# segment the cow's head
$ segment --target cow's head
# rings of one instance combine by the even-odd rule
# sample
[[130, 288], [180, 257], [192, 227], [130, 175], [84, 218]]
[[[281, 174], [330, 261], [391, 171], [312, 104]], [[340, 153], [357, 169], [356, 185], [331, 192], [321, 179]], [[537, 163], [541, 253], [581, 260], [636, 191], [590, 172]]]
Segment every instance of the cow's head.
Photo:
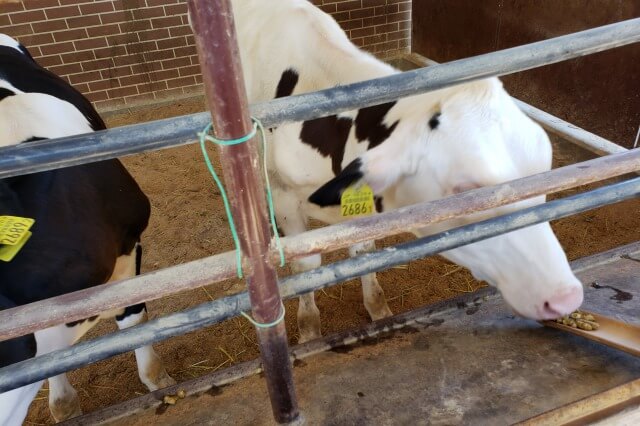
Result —
[[[388, 127], [397, 122], [394, 130], [387, 140], [355, 159], [342, 172], [311, 195], [310, 201], [322, 206], [339, 204], [340, 196], [346, 187], [358, 181], [364, 181], [372, 187], [375, 193], [384, 197], [385, 208], [394, 208], [436, 199], [483, 186], [493, 185], [551, 169], [551, 145], [544, 131], [520, 111], [496, 79], [489, 79], [399, 101], [384, 119]], [[447, 258], [470, 269], [474, 276], [499, 288], [505, 299], [518, 314], [533, 319], [553, 319], [579, 308], [583, 298], [583, 287], [571, 271], [566, 256], [547, 222], [442, 253]], [[417, 235], [427, 235], [544, 202], [544, 197], [537, 198], [436, 224], [417, 231]]]

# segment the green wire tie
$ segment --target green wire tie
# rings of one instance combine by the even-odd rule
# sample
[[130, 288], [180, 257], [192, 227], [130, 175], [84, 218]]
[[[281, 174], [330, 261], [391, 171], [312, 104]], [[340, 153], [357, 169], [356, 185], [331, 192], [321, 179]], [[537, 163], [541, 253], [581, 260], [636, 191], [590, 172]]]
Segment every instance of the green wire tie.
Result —
[[286, 313], [284, 305], [281, 300], [281, 312], [279, 316], [275, 321], [268, 323], [259, 323], [254, 320], [250, 315], [244, 312], [239, 313], [246, 318], [253, 325], [258, 328], [270, 328], [275, 326], [279, 324], [284, 318]]
[[279, 236], [276, 223], [271, 188], [267, 168], [267, 147], [266, 136], [263, 125], [258, 119], [251, 117], [253, 124], [253, 128], [250, 133], [240, 138], [229, 140], [221, 140], [209, 134], [213, 128], [213, 124], [209, 123], [201, 132], [197, 133], [199, 137], [201, 149], [208, 169], [219, 189], [222, 197], [236, 251], [237, 274], [239, 278], [243, 278], [242, 263], [242, 254], [239, 239], [231, 212], [230, 205], [225, 189], [219, 177], [215, 171], [206, 149], [206, 141], [214, 143], [218, 145], [227, 146], [235, 145], [249, 141], [255, 136], [258, 130], [260, 131], [263, 149], [263, 167], [265, 175], [267, 201], [269, 213], [269, 217], [271, 222], [275, 240], [280, 254], [280, 266], [285, 266], [285, 260], [284, 251]]

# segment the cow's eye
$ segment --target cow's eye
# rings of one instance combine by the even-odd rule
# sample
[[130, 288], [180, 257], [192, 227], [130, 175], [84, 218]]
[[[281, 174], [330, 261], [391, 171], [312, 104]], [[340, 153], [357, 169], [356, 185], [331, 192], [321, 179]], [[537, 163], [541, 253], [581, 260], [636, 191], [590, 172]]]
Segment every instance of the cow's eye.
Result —
[[433, 131], [435, 129], [439, 126], [440, 122], [439, 119], [441, 115], [441, 112], [436, 112], [430, 119], [428, 123], [430, 127]]

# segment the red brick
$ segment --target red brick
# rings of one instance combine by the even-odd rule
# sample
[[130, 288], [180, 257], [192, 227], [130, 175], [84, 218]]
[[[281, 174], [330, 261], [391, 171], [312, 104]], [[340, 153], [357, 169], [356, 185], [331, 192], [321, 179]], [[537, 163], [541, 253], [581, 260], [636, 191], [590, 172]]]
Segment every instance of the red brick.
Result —
[[129, 76], [120, 78], [119, 81], [121, 85], [122, 86], [129, 86], [146, 83], [150, 82], [150, 78], [148, 74], [136, 74]]
[[133, 54], [144, 54], [144, 53], [158, 50], [157, 45], [155, 41], [149, 40], [151, 41], [146, 41], [133, 43], [126, 45], [126, 49], [128, 54], [132, 55]]
[[364, 8], [369, 7], [386, 5], [387, 4], [387, 0], [362, 0], [362, 7]]
[[387, 33], [391, 32], [398, 31], [398, 23], [390, 23], [388, 24], [380, 25], [375, 27], [375, 32], [376, 34]]
[[0, 3], [0, 13], [7, 13], [26, 10], [25, 9], [22, 1], [15, 3]]
[[79, 40], [87, 38], [87, 34], [86, 29], [82, 28], [83, 29], [73, 29], [61, 31], [53, 33], [54, 38], [56, 42], [75, 40]]
[[79, 5], [83, 15], [97, 14], [102, 13], [110, 12], [114, 11], [114, 7], [112, 1], [99, 1], [95, 2]]
[[405, 30], [410, 31], [411, 29], [411, 21], [402, 21], [398, 23], [399, 25], [399, 30]]
[[152, 92], [162, 90], [166, 90], [167, 86], [165, 81], [153, 81], [143, 84], [137, 86], [138, 88], [139, 93]]
[[101, 71], [101, 75], [102, 79], [100, 80], [88, 83], [91, 92], [101, 91], [102, 90], [106, 90], [115, 87], [119, 87], [118, 79], [105, 79], [103, 75], [105, 71]]
[[152, 28], [151, 21], [147, 19], [148, 20], [143, 20], [129, 21], [119, 24], [120, 31], [123, 33], [134, 32], [140, 32], [138, 31], [148, 30]]
[[122, 11], [118, 10], [113, 12], [103, 13], [99, 15], [102, 23], [105, 24], [124, 22], [128, 20], [133, 20], [133, 14], [130, 10]]
[[202, 74], [199, 74], [195, 76], [196, 83], [201, 84], [203, 83], [203, 78]]
[[88, 85], [89, 84], [83, 83], [79, 84], [74, 84], [74, 87], [79, 91], [84, 94], [89, 92]]
[[129, 66], [133, 64], [137, 64], [140, 61], [145, 59], [140, 55], [123, 55], [125, 56], [120, 56], [113, 58], [116, 67], [127, 66]]
[[34, 58], [37, 58], [43, 56], [42, 54], [39, 46], [31, 46], [28, 50]]
[[341, 26], [343, 30], [347, 31], [363, 27], [363, 20], [361, 19], [354, 19], [356, 20], [352, 20], [341, 23]]
[[[115, 67], [110, 67], [107, 69], [101, 71], [102, 77], [104, 79], [114, 79], [125, 76], [131, 75], [132, 71], [131, 66], [120, 66], [116, 65]], [[119, 87], [119, 82], [118, 85]]]
[[199, 65], [192, 65], [184, 67], [183, 67], [179, 69], [179, 73], [181, 77], [183, 76], [196, 75], [200, 74], [201, 70]]
[[197, 55], [197, 50], [195, 46], [196, 45], [190, 45], [188, 46], [174, 49], [174, 53], [177, 58], [185, 56], [190, 56]]
[[163, 68], [166, 69], [178, 68], [191, 65], [191, 63], [190, 58], [186, 57], [183, 57], [174, 59], [168, 60], [166, 60], [162, 61]]
[[364, 45], [367, 46], [384, 42], [386, 41], [386, 34], [380, 34], [378, 35], [366, 37], [364, 39]]
[[53, 38], [51, 34], [47, 33], [48, 34], [39, 34], [27, 35], [19, 37], [19, 41], [28, 48], [38, 45], [44, 45], [48, 44], [53, 43]]
[[101, 79], [101, 75], [99, 71], [94, 71], [90, 72], [85, 72], [77, 74], [71, 75], [70, 74], [69, 79], [72, 84], [85, 83], [93, 81], [97, 81]]
[[147, 6], [150, 7], [161, 5], [166, 5], [178, 3], [178, 0], [146, 0]]
[[74, 41], [74, 43], [76, 50], [84, 50], [100, 48], [108, 46], [107, 41], [103, 36], [99, 38], [95, 38], [79, 40]]
[[374, 45], [374, 52], [382, 52], [386, 51], [397, 50], [398, 48], [398, 42], [396, 41], [390, 41], [392, 42], [387, 42]]
[[405, 31], [397, 31], [395, 32], [391, 32], [387, 34], [387, 39], [390, 41], [403, 39], [408, 37], [408, 33]]
[[155, 18], [151, 19], [153, 28], [164, 28], [173, 27], [177, 26], [182, 25], [182, 18], [179, 16], [171, 16], [167, 17]]
[[352, 10], [348, 13], [350, 13], [350, 18], [353, 19], [368, 18], [374, 16], [375, 12], [375, 8], [367, 8], [365, 9], [360, 9]]
[[86, 97], [92, 102], [102, 101], [108, 99], [108, 95], [106, 91], [100, 91], [98, 92], [90, 92], [85, 94]]
[[96, 15], [90, 15], [88, 16], [84, 16], [73, 18], [69, 18], [66, 20], [69, 28], [80, 28], [99, 25], [101, 24], [100, 16]]
[[334, 13], [337, 11], [337, 7], [335, 3], [333, 4], [324, 5], [320, 6], [320, 9], [327, 13]]
[[191, 85], [195, 84], [195, 80], [193, 76], [188, 76], [186, 77], [182, 77], [174, 79], [168, 80], [166, 82], [169, 89], [178, 87], [182, 87], [186, 85]]
[[155, 94], [157, 99], [168, 99], [183, 95], [183, 90], [180, 86], [179, 88], [175, 88], [166, 90], [164, 90]]
[[145, 62], [131, 65], [132, 74], [151, 73], [162, 70], [162, 65], [163, 61], [152, 61], [150, 62]]
[[72, 64], [67, 64], [58, 66], [50, 67], [49, 70], [54, 73], [60, 76], [82, 72], [81, 64], [77, 63]]
[[381, 25], [387, 23], [387, 20], [385, 16], [373, 16], [375, 17], [368, 18], [364, 18], [363, 21], [363, 26], [367, 27], [377, 25]]
[[408, 38], [403, 39], [399, 40], [399, 48], [402, 49], [410, 48], [410, 39]]
[[130, 87], [125, 87], [115, 88], [108, 91], [110, 98], [122, 98], [126, 96], [134, 95], [138, 94], [138, 89], [134, 86], [128, 86]]
[[388, 22], [390, 22], [409, 21], [411, 18], [411, 13], [409, 12], [399, 12], [401, 13], [388, 14], [387, 17]]
[[93, 50], [96, 59], [108, 58], [127, 54], [125, 46], [119, 45], [120, 46], [115, 46], [103, 48], [100, 48]]
[[86, 61], [82, 63], [82, 67], [84, 71], [89, 71], [105, 69], [110, 67], [114, 65], [113, 58], [105, 58], [103, 59], [99, 59], [90, 61]]
[[170, 16], [187, 14], [188, 12], [187, 4], [185, 3], [178, 3], [180, 4], [170, 5], [164, 6], [165, 14], [166, 16]]
[[133, 12], [134, 19], [139, 19], [154, 18], [161, 17], [165, 16], [165, 10], [161, 5], [156, 7], [134, 9]]
[[70, 6], [63, 6], [55, 8], [47, 9], [45, 11], [47, 19], [54, 19], [72, 17], [81, 15], [79, 7], [76, 5], [72, 5]]
[[53, 55], [51, 56], [46, 56], [38, 58], [38, 63], [42, 66], [46, 68], [53, 66], [62, 64], [63, 63], [62, 58], [58, 55]]
[[10, 15], [11, 21], [14, 24], [29, 23], [37, 21], [41, 21], [46, 19], [44, 11], [40, 10], [29, 10], [31, 11], [13, 13]]
[[350, 34], [350, 38], [357, 38], [374, 35], [375, 31], [374, 32], [374, 28], [369, 27], [367, 28], [355, 29], [351, 30]]
[[3, 33], [9, 34], [13, 37], [17, 37], [23, 35], [33, 34], [33, 33], [31, 25], [27, 24], [22, 24], [20, 25], [14, 25], [6, 27], [2, 29]]
[[25, 1], [27, 9], [31, 9], [31, 10], [47, 8], [52, 7], [56, 7], [60, 4], [58, 0], [27, 0], [29, 1]]
[[9, 26], [11, 22], [8, 14], [3, 14], [5, 15], [0, 15], [0, 26]]
[[118, 24], [109, 24], [107, 25], [102, 25], [95, 27], [87, 28], [87, 31], [90, 37], [94, 37], [105, 36], [115, 34], [120, 34], [120, 28]]
[[131, 43], [135, 43], [139, 41], [138, 33], [128, 33], [126, 34], [120, 34], [107, 36], [106, 40], [110, 46], [116, 45], [126, 45]]
[[188, 26], [183, 25], [178, 27], [173, 27], [169, 29], [170, 35], [172, 37], [183, 36], [188, 35], [192, 35], [192, 31], [190, 27]]
[[332, 16], [336, 21], [340, 23], [344, 21], [348, 21], [350, 18], [349, 11], [345, 11], [343, 12], [339, 12], [332, 14]]
[[62, 19], [55, 20], [49, 20], [42, 22], [32, 23], [32, 27], [35, 33], [44, 33], [56, 31], [63, 30], [68, 28], [66, 20]]
[[352, 10], [357, 9], [362, 7], [362, 3], [361, 0], [348, 0], [350, 1], [345, 1], [338, 3], [337, 4], [337, 10], [339, 11]]
[[62, 59], [63, 59], [64, 63], [70, 63], [88, 61], [95, 59], [93, 51], [89, 50], [84, 51], [68, 53], [61, 55]]
[[140, 40], [157, 40], [162, 39], [169, 38], [169, 31], [165, 27], [161, 29], [156, 29], [145, 31], [138, 33]]
[[406, 11], [410, 11], [412, 6], [410, 2], [405, 3], [399, 4], [399, 11], [402, 12]]
[[350, 41], [354, 42], [352, 43], [358, 47], [363, 47], [364, 45], [364, 39], [362, 38], [356, 38], [358, 39], [353, 39]]
[[168, 39], [160, 40], [157, 41], [157, 46], [159, 50], [169, 49], [174, 48], [182, 47], [187, 45], [187, 42], [185, 37], [179, 37], [177, 38], [172, 38]]

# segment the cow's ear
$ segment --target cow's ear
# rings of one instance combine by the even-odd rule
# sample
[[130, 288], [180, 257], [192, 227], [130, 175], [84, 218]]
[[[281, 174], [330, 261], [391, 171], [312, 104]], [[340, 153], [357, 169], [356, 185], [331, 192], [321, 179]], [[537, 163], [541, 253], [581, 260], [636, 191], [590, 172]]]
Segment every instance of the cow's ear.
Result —
[[346, 188], [362, 179], [363, 175], [361, 168], [362, 168], [362, 162], [359, 157], [344, 168], [341, 173], [326, 183], [312, 194], [308, 199], [312, 203], [316, 204], [322, 207], [340, 205], [341, 197], [342, 194]]

